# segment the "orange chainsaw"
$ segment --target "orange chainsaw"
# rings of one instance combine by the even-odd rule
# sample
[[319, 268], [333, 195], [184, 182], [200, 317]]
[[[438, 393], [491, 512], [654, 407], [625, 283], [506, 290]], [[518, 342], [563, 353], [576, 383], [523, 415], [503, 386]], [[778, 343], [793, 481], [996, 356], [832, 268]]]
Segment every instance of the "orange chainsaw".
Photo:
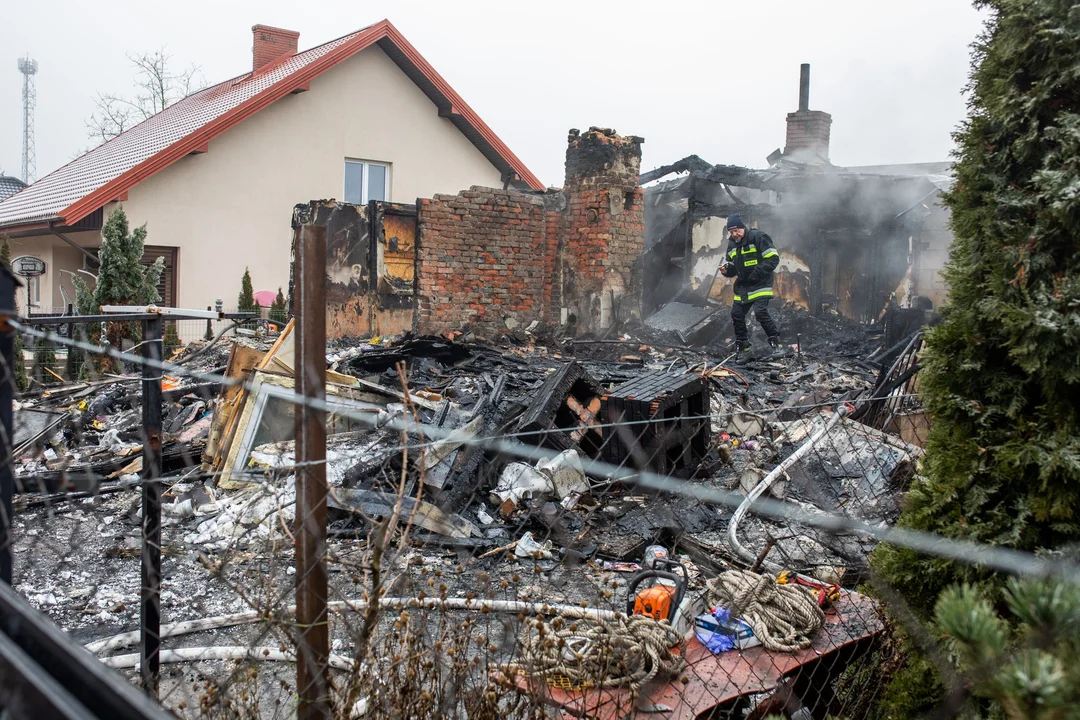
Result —
[[[674, 624], [677, 611], [685, 595], [688, 583], [688, 573], [684, 565], [674, 560], [658, 557], [655, 561], [655, 568], [644, 570], [631, 577], [627, 584], [627, 614], [646, 615], [656, 620], [668, 620]], [[645, 581], [650, 579], [665, 580], [672, 584], [657, 583], [638, 591], [638, 587]]]

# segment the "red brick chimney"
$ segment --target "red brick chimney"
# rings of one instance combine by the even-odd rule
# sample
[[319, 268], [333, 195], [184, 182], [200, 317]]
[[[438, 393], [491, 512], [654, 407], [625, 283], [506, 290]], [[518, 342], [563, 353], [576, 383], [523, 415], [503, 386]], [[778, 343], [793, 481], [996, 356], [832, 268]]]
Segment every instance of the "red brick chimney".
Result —
[[277, 28], [259, 24], [252, 27], [253, 37], [253, 73], [285, 56], [290, 56], [296, 53], [298, 49], [299, 32]]
[[800, 81], [799, 110], [787, 115], [787, 124], [786, 143], [783, 155], [797, 162], [828, 162], [831, 124], [831, 115], [825, 112], [809, 110], [810, 65], [804, 63], [801, 67]]

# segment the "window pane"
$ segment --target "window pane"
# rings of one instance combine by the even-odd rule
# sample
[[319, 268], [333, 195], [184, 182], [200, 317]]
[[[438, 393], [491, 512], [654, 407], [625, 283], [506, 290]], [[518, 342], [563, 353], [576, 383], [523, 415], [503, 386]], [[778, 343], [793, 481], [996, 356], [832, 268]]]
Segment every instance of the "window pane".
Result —
[[368, 164], [368, 183], [369, 181], [368, 196], [368, 200], [387, 201], [387, 167], [382, 165]]
[[355, 162], [345, 162], [344, 198], [345, 202], [356, 204], [361, 204], [364, 202], [363, 193], [363, 163]]

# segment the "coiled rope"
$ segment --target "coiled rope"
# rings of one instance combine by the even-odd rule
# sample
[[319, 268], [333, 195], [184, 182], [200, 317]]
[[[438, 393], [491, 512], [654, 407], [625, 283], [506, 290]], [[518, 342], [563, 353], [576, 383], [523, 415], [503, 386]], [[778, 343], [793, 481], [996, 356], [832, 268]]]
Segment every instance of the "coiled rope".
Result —
[[809, 636], [822, 627], [825, 620], [824, 613], [809, 593], [795, 585], [779, 584], [772, 576], [745, 571], [730, 570], [709, 581], [707, 585], [711, 602], [729, 609], [733, 618], [740, 618], [749, 625], [764, 648], [770, 651], [791, 652], [809, 647], [813, 641]]
[[619, 616], [613, 619], [596, 619], [568, 621], [564, 618], [556, 618], [549, 623], [539, 618], [528, 619], [520, 644], [521, 660], [498, 666], [506, 673], [522, 672], [553, 684], [572, 688], [595, 687], [628, 687], [635, 692], [658, 676], [671, 676], [679, 672], [684, 663], [683, 658], [670, 650], [683, 641], [683, 637], [666, 621], [659, 622], [649, 617], [639, 615]]

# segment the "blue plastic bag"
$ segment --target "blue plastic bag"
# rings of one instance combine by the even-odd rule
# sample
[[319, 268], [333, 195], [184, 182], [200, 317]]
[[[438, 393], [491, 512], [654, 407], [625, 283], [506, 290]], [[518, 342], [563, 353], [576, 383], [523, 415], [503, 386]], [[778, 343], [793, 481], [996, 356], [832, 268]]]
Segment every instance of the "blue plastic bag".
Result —
[[708, 649], [715, 654], [726, 652], [735, 648], [743, 649], [760, 644], [753, 634], [752, 630], [744, 621], [732, 618], [728, 609], [718, 606], [710, 612], [697, 616], [694, 621], [695, 631], [698, 640]]

